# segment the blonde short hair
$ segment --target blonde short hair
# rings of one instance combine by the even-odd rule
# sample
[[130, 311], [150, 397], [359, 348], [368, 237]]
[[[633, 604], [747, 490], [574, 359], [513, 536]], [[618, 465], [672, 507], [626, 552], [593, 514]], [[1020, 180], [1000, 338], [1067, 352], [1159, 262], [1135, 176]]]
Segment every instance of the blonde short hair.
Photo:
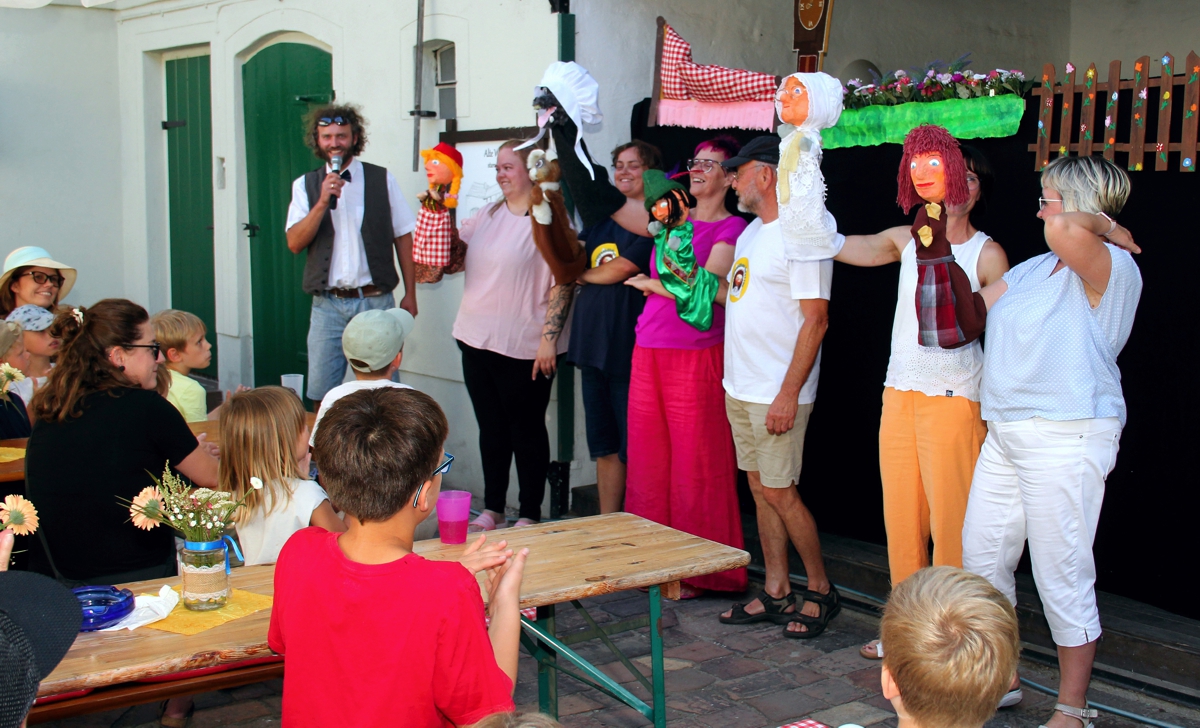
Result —
[[1062, 197], [1064, 212], [1106, 213], [1111, 216], [1118, 215], [1130, 195], [1131, 185], [1126, 172], [1106, 158], [1094, 156], [1060, 157], [1050, 162], [1041, 172], [1041, 186], [1059, 192]]
[[487, 717], [469, 728], [563, 728], [562, 724], [547, 715], [539, 713], [525, 713], [521, 714], [509, 713], [500, 713]]
[[206, 324], [197, 316], [189, 312], [171, 309], [166, 309], [155, 314], [151, 319], [157, 341], [162, 347], [164, 355], [172, 348], [182, 353], [194, 336], [198, 334], [203, 335], [207, 333]]
[[935, 567], [920, 570], [895, 587], [887, 603], [881, 623], [881, 639], [886, 648], [883, 661], [899, 690], [904, 707], [921, 728], [974, 728], [982, 725], [993, 715], [1000, 700], [1008, 690], [1017, 668], [1020, 652], [1018, 624], [1014, 607], [999, 591], [981, 577], [953, 567]]

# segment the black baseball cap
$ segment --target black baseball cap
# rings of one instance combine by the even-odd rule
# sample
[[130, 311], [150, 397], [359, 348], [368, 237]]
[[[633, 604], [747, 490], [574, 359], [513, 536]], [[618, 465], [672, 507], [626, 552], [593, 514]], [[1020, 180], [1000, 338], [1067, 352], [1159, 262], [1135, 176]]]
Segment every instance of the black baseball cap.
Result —
[[727, 170], [732, 170], [751, 161], [758, 161], [778, 165], [780, 157], [779, 148], [781, 140], [778, 135], [773, 134], [756, 137], [743, 146], [737, 155], [722, 162], [722, 167]]
[[77, 599], [71, 591], [52, 579], [36, 573], [22, 571], [0, 572], [0, 728], [20, 725], [34, 701], [39, 683], [48, 676], [63, 658], [78, 634], [82, 623], [82, 609]]

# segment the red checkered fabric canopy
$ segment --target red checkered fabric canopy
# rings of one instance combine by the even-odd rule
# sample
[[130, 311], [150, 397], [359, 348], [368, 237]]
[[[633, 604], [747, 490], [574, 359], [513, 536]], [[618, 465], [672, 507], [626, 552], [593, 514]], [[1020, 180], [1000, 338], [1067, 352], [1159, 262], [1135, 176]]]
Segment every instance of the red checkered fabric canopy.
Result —
[[677, 100], [693, 99], [706, 102], [774, 101], [777, 84], [774, 75], [712, 65], [699, 65], [693, 62], [690, 44], [679, 35], [669, 24], [665, 24], [661, 65], [661, 98]]

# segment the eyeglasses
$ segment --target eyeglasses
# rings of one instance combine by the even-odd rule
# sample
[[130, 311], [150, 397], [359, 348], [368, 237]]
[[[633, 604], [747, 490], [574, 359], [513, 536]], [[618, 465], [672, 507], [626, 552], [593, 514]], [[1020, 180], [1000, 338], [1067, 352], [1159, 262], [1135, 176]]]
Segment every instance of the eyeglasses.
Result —
[[688, 171], [702, 171], [705, 173], [711, 172], [714, 168], [721, 168], [720, 163], [714, 160], [708, 159], [690, 159], [685, 162], [685, 166]]
[[[451, 453], [443, 452], [444, 459], [440, 465], [435, 469], [430, 477], [430, 479], [440, 474], [446, 474], [450, 472], [452, 464], [455, 458]], [[418, 488], [414, 496], [413, 505], [414, 508], [419, 508], [419, 497], [425, 483], [422, 483]]]
[[150, 349], [154, 359], [157, 360], [161, 350], [162, 346], [159, 342], [154, 342], [150, 344], [126, 344], [121, 348], [143, 348]]
[[325, 127], [332, 124], [341, 125], [350, 125], [350, 120], [342, 116], [334, 116], [332, 117], [320, 117], [317, 121], [317, 125], [321, 127]]
[[39, 271], [26, 271], [28, 272], [22, 273], [20, 277], [29, 276], [33, 278], [36, 284], [43, 285], [48, 282], [57, 287], [61, 287], [65, 281], [64, 275], [56, 274], [49, 274]]
[[1039, 211], [1044, 210], [1047, 205], [1051, 203], [1061, 203], [1064, 201], [1061, 199], [1055, 199], [1039, 198]]
[[[773, 170], [774, 166], [767, 163], [759, 162], [756, 160], [752, 160], [752, 166], [747, 171], [747, 175], [751, 174], [756, 170], [762, 167], [766, 167]], [[736, 182], [739, 178], [739, 169], [728, 170], [728, 175]]]

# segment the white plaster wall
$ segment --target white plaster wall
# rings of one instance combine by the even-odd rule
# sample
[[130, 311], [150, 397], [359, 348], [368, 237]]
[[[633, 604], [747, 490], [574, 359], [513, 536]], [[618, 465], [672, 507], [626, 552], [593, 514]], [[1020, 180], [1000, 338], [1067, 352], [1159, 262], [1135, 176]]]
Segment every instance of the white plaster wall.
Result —
[[[1193, 0], [1071, 0], [1070, 60], [1078, 67], [1086, 69], [1089, 63], [1095, 62], [1101, 79], [1107, 80], [1107, 66], [1113, 60], [1121, 60], [1123, 78], [1132, 78], [1134, 62], [1146, 54], [1151, 58], [1150, 76], [1161, 75], [1161, 56], [1167, 51], [1176, 57], [1176, 73], [1182, 73], [1187, 54], [1191, 51], [1200, 52], [1200, 3]], [[1058, 76], [1063, 73], [1060, 62]]]
[[33, 10], [0, 8], [0, 178], [5, 179], [0, 197], [0, 257], [25, 244], [45, 247], [55, 258], [79, 269], [78, 282], [65, 300], [86, 305], [104, 297], [125, 295], [122, 243], [120, 114], [118, 98], [116, 25], [113, 12], [55, 5]]
[[[850, 62], [859, 59], [871, 60], [885, 73], [901, 68], [921, 67], [935, 59], [951, 62], [967, 52], [972, 52], [972, 66], [977, 71], [994, 68], [1021, 69], [1031, 78], [1047, 61], [1060, 65], [1067, 60], [1072, 24], [1072, 3], [1068, 0], [918, 0], [902, 3], [881, 3], [876, 0], [835, 0], [824, 70], [837, 77]], [[1092, 5], [1090, 0], [1074, 5]]]

